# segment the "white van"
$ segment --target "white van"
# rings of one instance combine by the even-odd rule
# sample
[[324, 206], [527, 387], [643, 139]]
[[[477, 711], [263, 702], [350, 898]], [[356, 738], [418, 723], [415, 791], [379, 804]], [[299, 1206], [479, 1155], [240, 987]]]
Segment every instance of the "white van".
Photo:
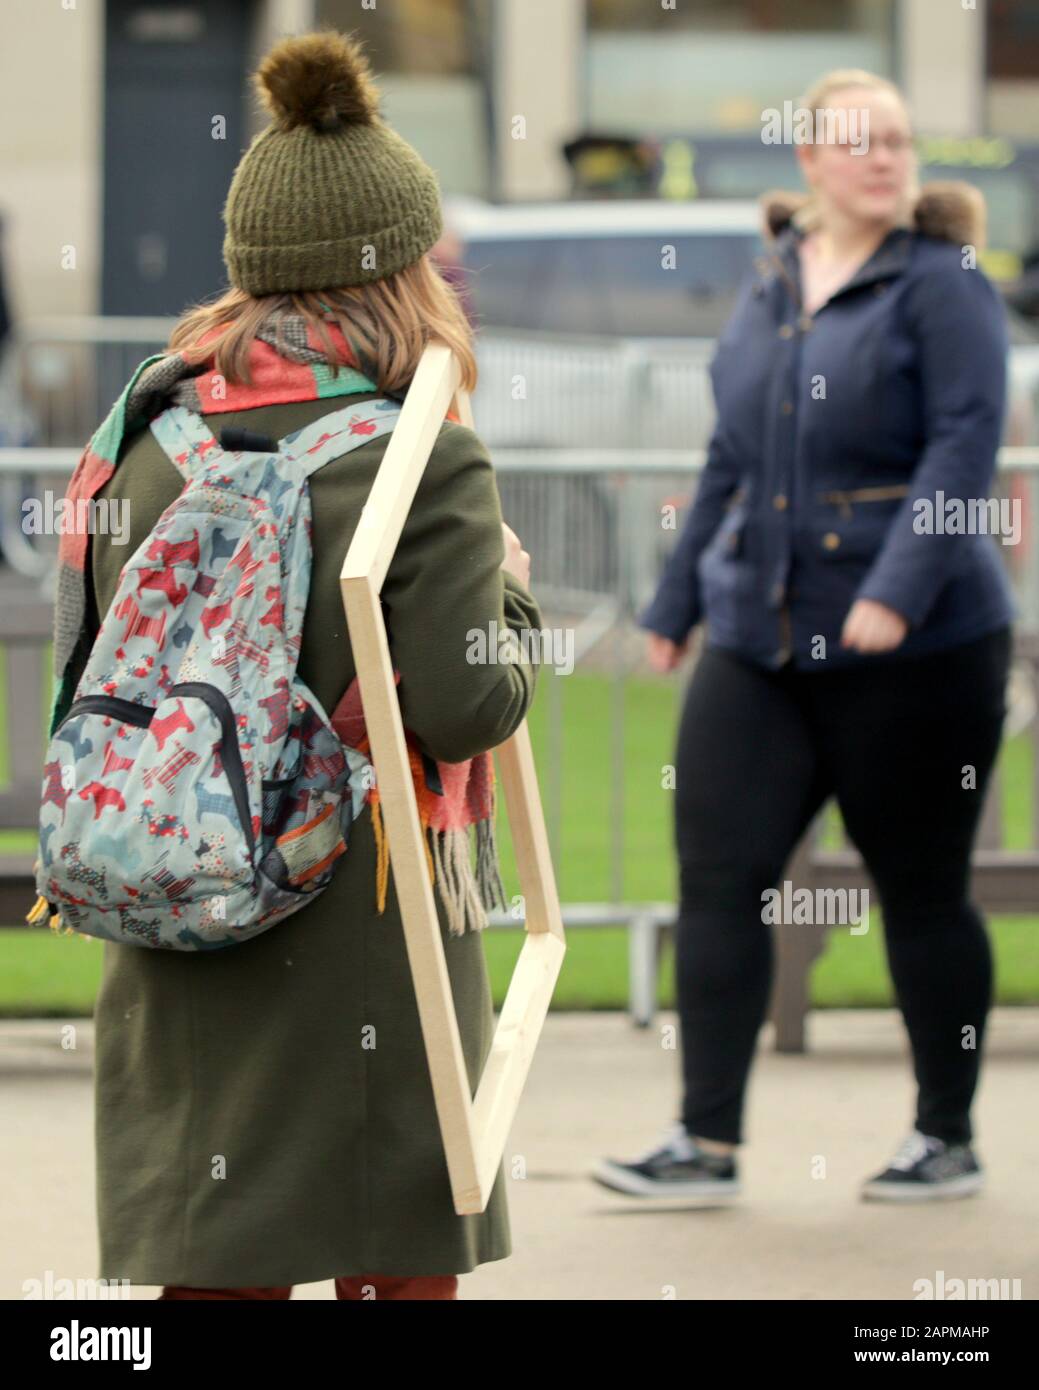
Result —
[[496, 205], [469, 198], [444, 198], [445, 222], [464, 242], [463, 258], [479, 326], [488, 329], [519, 329], [554, 334], [635, 338], [714, 338], [728, 318], [739, 283], [762, 248], [762, 215], [755, 200], [669, 202], [658, 200], [604, 200]]

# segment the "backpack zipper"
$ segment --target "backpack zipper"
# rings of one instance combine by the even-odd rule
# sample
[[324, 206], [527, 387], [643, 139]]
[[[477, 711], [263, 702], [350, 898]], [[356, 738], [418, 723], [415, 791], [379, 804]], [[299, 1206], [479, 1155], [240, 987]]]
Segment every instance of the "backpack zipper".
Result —
[[74, 702], [65, 716], [55, 730], [55, 736], [74, 715], [85, 712], [111, 712], [120, 715], [120, 722], [142, 726], [149, 725], [156, 708], [118, 697], [94, 694], [82, 697]]
[[[233, 712], [227, 697], [215, 687], [199, 682], [183, 682], [169, 687], [166, 698], [178, 693], [202, 699], [216, 714], [221, 724], [222, 736], [220, 745], [221, 757], [242, 826], [249, 843], [251, 859], [255, 857], [256, 841], [249, 809], [248, 790]], [[69, 720], [78, 714], [90, 712], [110, 714], [120, 722], [140, 726], [149, 726], [157, 709], [119, 697], [94, 694], [76, 700], [55, 730], [55, 737]]]
[[250, 860], [255, 858], [256, 841], [250, 812], [247, 785], [234, 716], [229, 700], [218, 688], [202, 682], [182, 682], [171, 686], [167, 692], [167, 698], [180, 694], [201, 699], [210, 706], [219, 719], [222, 729], [220, 748], [222, 763], [229, 782], [239, 818], [250, 847]]

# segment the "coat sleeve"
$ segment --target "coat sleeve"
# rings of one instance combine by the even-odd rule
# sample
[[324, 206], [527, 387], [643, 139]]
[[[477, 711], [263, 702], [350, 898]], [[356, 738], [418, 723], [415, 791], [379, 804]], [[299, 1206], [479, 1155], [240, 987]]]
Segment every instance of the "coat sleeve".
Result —
[[[393, 666], [400, 672], [398, 693], [403, 721], [429, 755], [440, 761], [460, 762], [502, 744], [522, 722], [534, 696], [540, 647], [534, 637], [523, 641], [524, 633], [539, 635], [542, 623], [538, 603], [520, 581], [500, 568], [505, 552], [500, 498], [492, 463], [480, 439], [466, 426], [447, 424], [423, 476], [381, 592]], [[502, 661], [500, 635], [505, 635], [510, 659]], [[522, 639], [517, 643], [506, 635], [510, 629]]]
[[924, 444], [906, 499], [894, 517], [880, 551], [857, 591], [857, 597], [876, 600], [899, 612], [915, 627], [924, 620], [956, 566], [966, 540], [956, 533], [938, 534], [932, 520], [950, 499], [968, 503], [989, 496], [1001, 437], [1006, 399], [1007, 326], [999, 294], [981, 270], [962, 268], [957, 255], [922, 276], [907, 292], [906, 310], [910, 329], [917, 343]]
[[709, 444], [704, 470], [693, 503], [688, 512], [682, 529], [664, 567], [656, 592], [650, 603], [637, 617], [638, 625], [680, 643], [703, 616], [697, 568], [701, 554], [713, 536], [724, 514], [726, 503], [737, 485], [739, 476], [720, 421], [716, 425]]

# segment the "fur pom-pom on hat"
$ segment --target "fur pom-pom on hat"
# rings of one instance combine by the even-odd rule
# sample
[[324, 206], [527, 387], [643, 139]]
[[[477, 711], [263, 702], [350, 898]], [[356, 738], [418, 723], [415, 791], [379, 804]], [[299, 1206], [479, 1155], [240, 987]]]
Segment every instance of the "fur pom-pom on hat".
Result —
[[254, 138], [235, 170], [223, 212], [226, 230], [222, 249], [230, 283], [253, 295], [348, 287], [384, 279], [419, 260], [440, 238], [443, 229], [440, 191], [435, 173], [379, 113], [380, 95], [359, 38], [331, 30], [280, 39], [265, 56], [253, 75], [253, 84], [272, 122]]
[[379, 96], [368, 62], [359, 43], [337, 32], [328, 31], [280, 40], [268, 53], [253, 76], [253, 82], [263, 104], [281, 131], [307, 125], [318, 131], [334, 131], [351, 122], [368, 123], [378, 114]]

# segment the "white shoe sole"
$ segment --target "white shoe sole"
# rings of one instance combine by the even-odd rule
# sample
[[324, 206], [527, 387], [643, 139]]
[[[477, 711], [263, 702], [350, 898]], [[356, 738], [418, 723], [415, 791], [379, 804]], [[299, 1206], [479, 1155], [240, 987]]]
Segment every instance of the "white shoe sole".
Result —
[[861, 1189], [862, 1199], [898, 1202], [929, 1201], [949, 1199], [970, 1195], [982, 1189], [984, 1185], [984, 1173], [972, 1173], [943, 1183], [932, 1185], [924, 1184], [868, 1183]]
[[615, 1166], [606, 1161], [600, 1161], [592, 1170], [590, 1176], [598, 1183], [617, 1192], [646, 1199], [680, 1200], [710, 1205], [722, 1205], [742, 1194], [738, 1178], [724, 1182], [675, 1181], [662, 1184]]

